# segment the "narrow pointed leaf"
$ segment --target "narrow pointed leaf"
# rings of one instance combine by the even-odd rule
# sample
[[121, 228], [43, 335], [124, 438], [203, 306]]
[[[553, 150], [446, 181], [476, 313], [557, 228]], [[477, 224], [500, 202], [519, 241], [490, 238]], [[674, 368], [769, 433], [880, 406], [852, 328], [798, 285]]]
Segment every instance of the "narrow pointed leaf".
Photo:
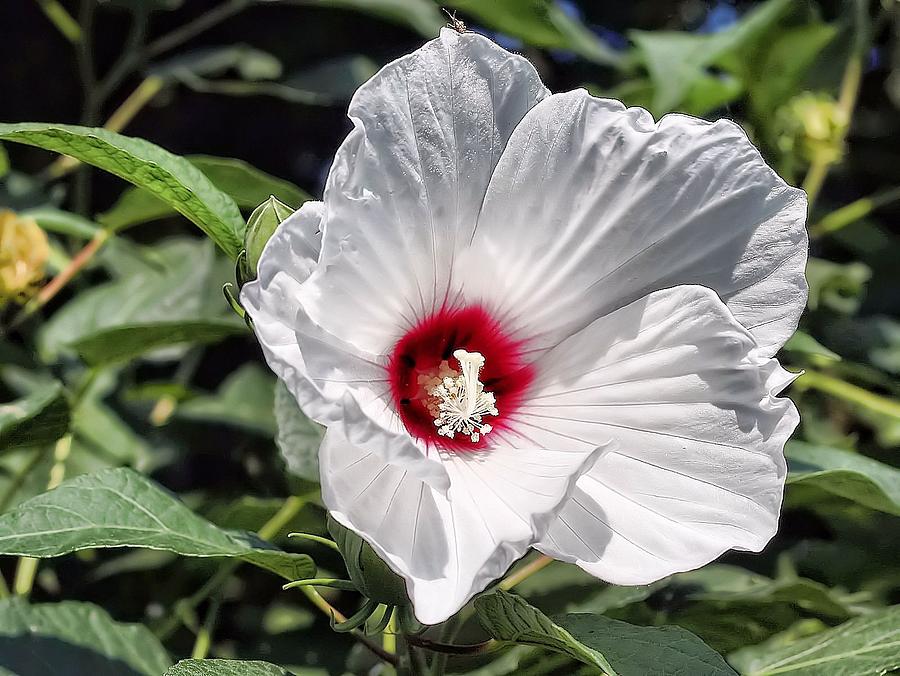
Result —
[[[230, 196], [241, 209], [252, 209], [272, 195], [294, 208], [298, 208], [304, 202], [310, 199], [309, 195], [292, 184], [261, 171], [249, 164], [238, 159], [209, 156], [188, 156], [187, 160], [202, 172], [220, 190]], [[159, 198], [153, 193], [141, 188], [128, 188], [111, 208], [97, 217], [99, 222], [113, 230], [119, 230], [143, 223], [172, 216], [177, 213], [174, 207]]]
[[218, 188], [198, 169], [187, 160], [171, 153], [145, 140], [121, 135], [103, 129], [51, 123], [0, 124], [0, 139], [18, 142], [65, 154], [109, 172], [151, 193], [187, 218], [205, 232], [232, 258], [236, 257], [242, 246], [244, 222], [239, 210], [232, 199]]
[[317, 568], [307, 555], [287, 553], [263, 541], [251, 533], [221, 529], [194, 513], [172, 494], [148, 478], [128, 468], [116, 468], [66, 481], [57, 488], [26, 501], [16, 509], [0, 516], [0, 554], [43, 558], [60, 556], [84, 549], [111, 547], [138, 547], [171, 551], [184, 556], [239, 558], [291, 580], [311, 577]]

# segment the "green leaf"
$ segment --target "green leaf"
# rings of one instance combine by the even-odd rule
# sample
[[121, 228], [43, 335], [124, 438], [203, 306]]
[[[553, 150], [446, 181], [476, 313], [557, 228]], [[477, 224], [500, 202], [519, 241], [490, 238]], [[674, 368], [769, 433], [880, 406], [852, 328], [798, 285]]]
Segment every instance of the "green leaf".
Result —
[[298, 0], [302, 4], [358, 11], [400, 24], [408, 26], [428, 39], [436, 37], [446, 20], [434, 3], [429, 0]]
[[291, 676], [291, 672], [268, 662], [215, 659], [189, 659], [180, 661], [165, 672], [162, 676]]
[[[254, 530], [274, 517], [284, 504], [284, 498], [263, 498], [247, 495], [229, 502], [215, 502], [205, 505], [200, 511], [205, 518], [217, 525], [231, 529]], [[320, 504], [320, 498], [306, 494], [307, 501], [299, 512], [283, 526], [283, 531], [312, 533], [321, 535], [326, 533], [324, 526], [324, 509]]]
[[276, 57], [269, 53], [245, 44], [235, 44], [222, 47], [214, 47], [198, 48], [162, 61], [157, 62], [148, 70], [150, 74], [169, 80], [181, 81], [194, 77], [216, 77], [233, 69], [243, 78], [249, 80], [270, 80], [279, 78], [282, 73], [281, 63]]
[[184, 556], [239, 558], [291, 580], [309, 577], [315, 573], [315, 565], [308, 555], [285, 553], [248, 532], [223, 530], [195, 514], [173, 495], [146, 477], [128, 468], [116, 468], [62, 482], [60, 487], [26, 501], [14, 510], [0, 516], [0, 554], [43, 558], [60, 556], [84, 549], [111, 547], [138, 547], [171, 551]]
[[658, 115], [677, 109], [697, 82], [709, 75], [708, 68], [728, 59], [734, 53], [747, 48], [751, 43], [762, 38], [791, 8], [791, 0], [769, 0], [747, 14], [740, 22], [721, 32], [712, 34], [695, 34], [671, 31], [633, 31], [629, 34], [637, 46], [639, 55], [654, 84], [652, 111]]
[[73, 349], [89, 364], [94, 366], [124, 361], [157, 348], [173, 345], [189, 344], [206, 344], [219, 342], [228, 337], [245, 333], [244, 327], [227, 317], [225, 318], [212, 318], [194, 321], [184, 320], [172, 322], [159, 321], [149, 326], [128, 326], [111, 328], [93, 335], [86, 336], [72, 343]]
[[209, 235], [231, 258], [236, 258], [242, 246], [244, 222], [237, 207], [232, 199], [214, 186], [208, 178], [188, 161], [144, 140], [120, 135], [103, 129], [57, 124], [33, 123], [0, 124], [0, 138], [35, 146], [65, 154], [109, 172], [149, 191], [187, 218]]
[[639, 627], [598, 615], [579, 613], [563, 615], [551, 619], [516, 595], [498, 590], [475, 599], [475, 610], [484, 629], [497, 640], [535, 645], [568, 655], [575, 659], [600, 669], [611, 676], [657, 676], [683, 674], [702, 674], [710, 676], [734, 676], [735, 672], [725, 663], [724, 659], [692, 634], [678, 627]]
[[274, 436], [276, 429], [273, 392], [275, 379], [270, 373], [253, 363], [242, 366], [230, 374], [223, 382], [215, 395], [196, 396], [177, 406], [176, 415], [181, 418], [238, 426], [270, 437]]
[[275, 386], [274, 405], [275, 418], [277, 422], [276, 443], [290, 473], [306, 480], [318, 483], [319, 479], [318, 450], [324, 433], [322, 427], [305, 416], [284, 384], [279, 380]]
[[289, 182], [266, 173], [239, 159], [200, 155], [188, 157], [189, 161], [206, 174], [219, 189], [231, 196], [241, 209], [253, 209], [272, 195], [295, 209], [311, 198], [309, 194]]
[[774, 635], [761, 643], [744, 647], [727, 655], [728, 662], [742, 673], [746, 673], [752, 663], [771, 653], [772, 651], [792, 644], [798, 640], [827, 631], [831, 627], [817, 618], [807, 618], [794, 623], [785, 630]]
[[798, 329], [783, 347], [785, 351], [822, 359], [829, 362], [834, 361], [841, 361], [841, 357], [837, 354], [824, 346], [809, 334]]
[[488, 3], [481, 0], [448, 0], [444, 4], [460, 11], [460, 19], [467, 20], [471, 17], [488, 27], [517, 38], [537, 47], [571, 51], [594, 62], [606, 65], [619, 65], [622, 58], [604, 43], [580, 21], [570, 16], [558, 3], [547, 0], [494, 0]]
[[24, 599], [16, 597], [0, 600], [0, 673], [11, 676], [86, 674], [93, 676], [158, 676], [171, 665], [171, 660], [157, 638], [144, 625], [115, 622], [105, 610], [92, 604], [71, 601], [31, 605]]
[[[72, 432], [74, 437], [72, 455], [78, 459], [80, 451], [103, 458], [106, 464], [91, 471], [96, 471], [102, 467], [127, 465], [145, 471], [159, 463], [162, 452], [158, 449], [151, 450], [150, 445], [125, 422], [114, 409], [107, 405], [103, 400], [115, 389], [117, 382], [116, 373], [108, 370], [94, 380], [92, 385], [83, 392], [72, 415]], [[71, 461], [67, 465], [67, 477], [73, 476]]]
[[805, 639], [799, 640], [785, 647], [769, 651], [746, 665], [746, 673], [750, 676], [847, 676], [880, 675], [900, 669], [900, 606], [893, 607], [851, 620], [830, 630]]
[[871, 269], [863, 263], [855, 262], [841, 264], [818, 258], [810, 257], [807, 262], [806, 275], [809, 286], [808, 307], [813, 310], [827, 308], [843, 314], [854, 314], [861, 304], [866, 285], [871, 276]]
[[838, 32], [835, 26], [819, 22], [813, 22], [787, 29], [779, 33], [770, 32], [769, 38], [740, 63], [745, 70], [744, 76], [749, 92], [750, 104], [756, 120], [769, 123], [773, 118], [773, 112], [801, 90], [804, 78], [822, 51], [834, 38]]
[[56, 441], [66, 433], [70, 420], [70, 409], [61, 384], [55, 383], [43, 386], [24, 398], [0, 405], [0, 452], [23, 447], [38, 446]]
[[349, 100], [359, 87], [377, 73], [379, 66], [368, 56], [357, 54], [350, 54], [325, 60], [308, 68], [293, 73], [285, 80], [285, 84], [296, 89], [311, 93], [333, 103]]
[[788, 483], [792, 486], [810, 486], [848, 499], [871, 508], [900, 516], [900, 470], [878, 461], [850, 451], [793, 441], [787, 444], [785, 452], [789, 465]]
[[[240, 209], [252, 209], [272, 195], [295, 208], [310, 199], [309, 195], [289, 182], [270, 175], [239, 159], [197, 155], [186, 158], [190, 163], [204, 173], [214, 186], [231, 197]], [[177, 213], [174, 208], [148, 191], [138, 188], [128, 188], [112, 208], [97, 217], [98, 221], [114, 231], [151, 221], [172, 216]]]
[[20, 215], [34, 219], [44, 230], [83, 239], [91, 239], [100, 228], [94, 223], [76, 214], [51, 207], [40, 207], [23, 211]]
[[218, 258], [214, 249], [208, 242], [191, 238], [171, 240], [149, 250], [156, 254], [155, 264], [130, 265], [130, 275], [94, 287], [78, 295], [60, 310], [43, 326], [38, 335], [38, 346], [43, 359], [49, 362], [57, 360], [62, 354], [75, 352], [91, 365], [109, 364], [142, 355], [162, 347], [217, 342], [229, 336], [246, 333], [246, 326], [229, 309], [221, 295], [221, 285], [232, 276], [231, 265], [224, 257]]
[[358, 590], [367, 598], [386, 605], [407, 606], [409, 601], [404, 580], [391, 569], [374, 551], [370, 545], [354, 532], [344, 527], [329, 516], [327, 520], [327, 526], [343, 557], [349, 575]]

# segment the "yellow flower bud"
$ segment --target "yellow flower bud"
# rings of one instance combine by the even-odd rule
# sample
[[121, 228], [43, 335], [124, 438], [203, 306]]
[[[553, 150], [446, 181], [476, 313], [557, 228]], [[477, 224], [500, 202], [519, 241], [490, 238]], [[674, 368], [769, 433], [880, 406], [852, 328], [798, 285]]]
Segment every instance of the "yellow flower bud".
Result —
[[33, 219], [20, 216], [10, 210], [2, 209], [0, 213], [0, 304], [8, 300], [23, 301], [36, 289], [35, 285], [44, 277], [46, 264], [49, 256], [49, 246], [46, 234]]

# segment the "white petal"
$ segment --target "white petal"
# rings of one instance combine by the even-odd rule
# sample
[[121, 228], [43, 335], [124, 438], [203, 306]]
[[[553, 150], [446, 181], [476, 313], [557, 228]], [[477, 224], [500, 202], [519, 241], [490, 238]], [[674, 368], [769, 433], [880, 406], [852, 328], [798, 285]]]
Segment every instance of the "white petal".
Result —
[[285, 383], [306, 415], [324, 425], [341, 424], [354, 441], [376, 449], [385, 459], [403, 465], [411, 474], [444, 491], [449, 484], [446, 472], [437, 458], [429, 458], [408, 434], [386, 400], [387, 386], [382, 357], [363, 352], [324, 331], [309, 320], [299, 302], [299, 289], [317, 263], [320, 223], [324, 210], [322, 202], [308, 202], [280, 225], [266, 246], [258, 266], [258, 278], [242, 287], [241, 300], [254, 322], [254, 329], [270, 367]]
[[355, 127], [337, 153], [325, 190], [326, 216], [320, 269], [304, 289], [303, 302], [314, 322], [347, 341], [377, 354], [398, 338], [398, 320], [407, 324], [440, 306], [454, 287], [451, 278], [452, 263], [460, 248], [467, 247], [491, 174], [511, 133], [526, 112], [548, 94], [534, 69], [526, 59], [509, 53], [479, 35], [443, 30], [439, 38], [387, 66], [356, 92], [348, 111]]
[[266, 245], [258, 263], [257, 279], [244, 285], [240, 295], [242, 304], [253, 319], [254, 329], [270, 367], [287, 385], [302, 407], [309, 407], [308, 414], [316, 419], [325, 419], [334, 408], [323, 403], [316, 388], [305, 376], [306, 367], [296, 338], [295, 320], [300, 309], [298, 298], [300, 285], [306, 280], [317, 262], [320, 239], [319, 233], [324, 211], [323, 202], [309, 201], [280, 224]]
[[532, 109], [515, 130], [493, 176], [474, 237], [472, 254], [459, 264], [460, 273], [472, 278], [469, 291], [481, 296], [512, 324], [542, 333], [536, 346], [548, 347], [602, 315], [655, 290], [681, 284], [698, 284], [713, 288], [771, 357], [793, 332], [807, 297], [804, 270], [807, 251], [805, 192], [786, 185], [764, 161], [737, 124], [723, 120], [713, 123], [682, 115], [666, 115], [656, 124], [648, 112], [576, 91], [551, 96]]
[[774, 395], [792, 379], [774, 360], [762, 357], [751, 335], [739, 325], [711, 289], [683, 286], [654, 293], [598, 320], [541, 357], [536, 393], [522, 410], [523, 425], [550, 429], [587, 442], [610, 434], [619, 445], [579, 479], [577, 489], [538, 548], [561, 560], [573, 561], [592, 574], [616, 584], [645, 584], [672, 573], [700, 567], [731, 547], [759, 551], [776, 531], [786, 470], [782, 447], [800, 419], [792, 402]]
[[322, 446], [320, 460], [323, 499], [334, 518], [366, 539], [386, 562], [406, 580], [417, 618], [426, 625], [442, 622], [457, 612], [471, 597], [499, 577], [541, 537], [573, 489], [578, 476], [607, 447], [566, 451], [504, 447], [476, 453], [445, 454], [444, 459], [450, 479], [450, 491], [445, 495], [418, 480], [401, 467], [386, 462], [376, 453], [365, 451], [347, 441], [335, 428], [329, 428]]

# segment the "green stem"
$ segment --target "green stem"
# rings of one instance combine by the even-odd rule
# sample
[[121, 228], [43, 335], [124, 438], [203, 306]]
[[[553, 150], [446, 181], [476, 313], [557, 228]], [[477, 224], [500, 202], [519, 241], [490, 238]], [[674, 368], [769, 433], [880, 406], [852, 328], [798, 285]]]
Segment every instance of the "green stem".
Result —
[[[299, 588], [315, 606], [333, 622], [339, 623], [346, 622], [347, 618], [338, 610], [332, 606], [312, 586], [305, 586]], [[385, 650], [383, 647], [372, 641], [359, 630], [354, 630], [348, 634], [368, 649], [379, 658], [395, 667], [400, 663], [396, 655]]]
[[882, 396], [860, 387], [823, 373], [815, 371], [807, 371], [795, 382], [795, 387], [801, 389], [812, 388], [853, 404], [859, 405], [878, 413], [900, 420], [900, 402], [894, 399]]
[[258, 533], [259, 537], [265, 540], [270, 540], [279, 535], [309, 501], [307, 496], [300, 497], [292, 496], [286, 499], [278, 511], [259, 529]]
[[[79, 16], [79, 23], [81, 27], [82, 38], [77, 45], [76, 55], [81, 83], [84, 94], [80, 123], [86, 126], [96, 125], [99, 114], [99, 103], [96, 96], [97, 81], [93, 56], [93, 32], [95, 0], [82, 0]], [[84, 169], [75, 175], [72, 193], [72, 201], [73, 211], [84, 216], [88, 216], [91, 186], [91, 175], [90, 170]]]
[[333, 578], [312, 578], [308, 579], [298, 580], [283, 585], [282, 589], [285, 590], [308, 586], [323, 586], [335, 589], [349, 591], [358, 591], [358, 589], [352, 581], [348, 580]]
[[149, 12], [145, 7], [135, 11], [129, 33], [120, 56], [97, 86], [96, 97], [96, 103], [99, 108], [125, 79], [140, 65], [144, 57], [142, 46], [146, 38], [149, 21]]
[[[216, 573], [199, 589], [191, 596], [181, 600], [175, 604], [174, 611], [166, 621], [156, 629], [156, 633], [159, 638], [164, 640], [173, 634], [184, 622], [184, 618], [225, 583], [241, 563], [233, 560], [222, 565]], [[296, 515], [306, 503], [306, 497], [291, 496], [285, 500], [281, 507], [257, 532], [261, 539], [270, 540], [279, 534]]]
[[394, 654], [397, 652], [398, 613], [393, 613], [389, 620], [386, 628], [382, 635], [382, 645], [386, 653]]
[[23, 486], [26, 479], [31, 473], [41, 462], [48, 451], [49, 446], [43, 446], [36, 449], [26, 465], [23, 466], [15, 475], [0, 500], [0, 515], [7, 510], [16, 492]]
[[326, 546], [340, 553], [340, 547], [333, 540], [312, 534], [296, 532], [288, 533], [288, 538], [298, 538], [318, 543]]
[[250, 5], [250, 0], [230, 0], [150, 43], [145, 50], [148, 57], [155, 57], [180, 45], [228, 18], [238, 13]]
[[[853, 49], [844, 70], [837, 105], [838, 111], [842, 114], [844, 123], [836, 141], [838, 146], [843, 146], [848, 134], [860, 87], [863, 71], [863, 60], [868, 42], [868, 35], [865, 27], [867, 23], [867, 3], [863, 0], [856, 0], [855, 31]], [[802, 186], [808, 196], [808, 209], [811, 214], [814, 205], [832, 165], [831, 161], [818, 158], [812, 162]]]
[[[38, 559], [29, 557], [19, 557], [13, 585], [13, 589], [16, 595], [28, 597], [32, 589], [38, 566]], [[70, 454], [72, 445], [72, 435], [66, 435], [57, 441], [54, 450], [54, 456], [55, 462], [50, 472], [50, 476], [47, 485], [47, 490], [53, 490], [61, 484], [65, 477], [65, 464]]]
[[540, 556], [517, 570], [508, 576], [498, 584], [498, 588], [507, 591], [511, 589], [522, 582], [552, 563], [554, 559], [545, 555]]
[[78, 23], [57, 0], [35, 0], [46, 16], [64, 37], [74, 44], [79, 43], [82, 37], [82, 32]]
[[[508, 591], [538, 572], [554, 561], [552, 558], [545, 555], [541, 555], [518, 568], [498, 584], [498, 588]], [[439, 639], [440, 644], [451, 645], [465, 624], [473, 615], [472, 607], [467, 605], [459, 613], [443, 625]], [[446, 669], [449, 653], [445, 651], [439, 651], [434, 659], [432, 667], [432, 676], [443, 676]]]
[[875, 210], [896, 201], [900, 200], [900, 186], [892, 189], [864, 198], [855, 201], [828, 214], [817, 223], [809, 228], [809, 233], [811, 237], [815, 238], [830, 234], [854, 223], [867, 216]]
[[211, 646], [212, 636], [214, 629], [220, 604], [219, 598], [213, 598], [202, 626], [198, 632], [191, 655], [191, 659], [205, 659], [209, 652]]
[[415, 646], [435, 652], [450, 655], [481, 655], [493, 652], [503, 647], [504, 643], [494, 639], [490, 639], [476, 644], [463, 645], [455, 644], [448, 644], [433, 640], [420, 636], [413, 636], [411, 635], [407, 637], [407, 641]]

